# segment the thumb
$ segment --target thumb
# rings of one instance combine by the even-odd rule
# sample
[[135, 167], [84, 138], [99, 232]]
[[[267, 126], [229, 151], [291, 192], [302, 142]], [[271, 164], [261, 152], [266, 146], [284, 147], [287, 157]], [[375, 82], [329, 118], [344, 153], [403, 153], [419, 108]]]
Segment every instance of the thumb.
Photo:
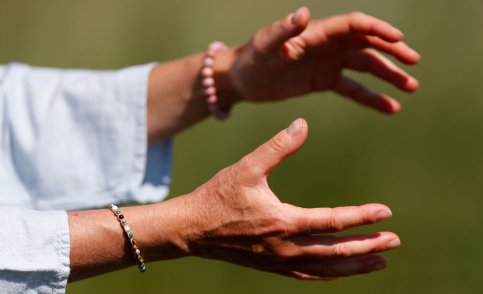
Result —
[[294, 153], [301, 148], [307, 137], [308, 133], [308, 127], [306, 121], [302, 117], [293, 122], [289, 127], [281, 131], [271, 139], [243, 158], [244, 163], [248, 165], [252, 171], [261, 176], [266, 176], [286, 158]]
[[310, 19], [310, 11], [307, 7], [303, 6], [295, 12], [263, 29], [257, 32], [254, 38], [255, 47], [263, 51], [270, 51], [278, 49], [289, 39], [298, 35], [306, 29]]

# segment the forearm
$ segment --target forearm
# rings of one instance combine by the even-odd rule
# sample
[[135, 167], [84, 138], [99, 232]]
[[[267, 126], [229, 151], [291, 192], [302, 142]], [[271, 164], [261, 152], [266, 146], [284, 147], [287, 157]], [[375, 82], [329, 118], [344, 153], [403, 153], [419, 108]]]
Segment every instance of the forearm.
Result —
[[[136, 261], [132, 252], [131, 247], [122, 227], [116, 217], [110, 209], [68, 212], [70, 236], [70, 263], [71, 271], [69, 279], [70, 282], [90, 277], [135, 265]], [[187, 243], [188, 237], [194, 228], [191, 221], [192, 217], [189, 203], [185, 201], [186, 197], [179, 197], [157, 204], [127, 207], [120, 208], [132, 231], [142, 255], [146, 262], [182, 257], [188, 253]]]
[[[209, 116], [209, 112], [200, 77], [203, 61], [203, 53], [160, 64], [151, 70], [148, 83], [147, 119], [149, 143], [154, 143], [173, 135]], [[135, 265], [136, 261], [122, 228], [110, 209], [77, 211], [68, 213], [71, 248], [70, 258], [71, 270], [69, 281], [74, 281]], [[154, 261], [181, 257], [188, 254], [188, 244], [191, 237], [197, 235], [196, 211], [193, 202], [186, 201], [186, 197], [181, 196], [158, 204], [128, 207], [121, 209], [133, 232], [145, 261]], [[232, 62], [236, 48], [217, 54], [213, 66], [220, 105], [230, 107], [241, 99], [232, 90], [227, 72]]]
[[[150, 74], [148, 88], [148, 130], [149, 142], [153, 143], [175, 134], [209, 116], [209, 112], [202, 86], [200, 73], [203, 66], [203, 55], [201, 53], [184, 58], [160, 64], [153, 69]], [[215, 62], [213, 66], [216, 86], [218, 92], [219, 102], [222, 106], [232, 106], [240, 99], [232, 86], [228, 73], [229, 69], [233, 62], [237, 49], [233, 48], [225, 52], [221, 52], [215, 56]]]

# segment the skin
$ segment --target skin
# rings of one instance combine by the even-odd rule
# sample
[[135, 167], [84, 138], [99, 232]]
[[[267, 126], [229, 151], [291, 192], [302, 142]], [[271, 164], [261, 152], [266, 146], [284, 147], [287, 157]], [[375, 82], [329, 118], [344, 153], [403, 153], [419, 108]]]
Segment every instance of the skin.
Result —
[[[221, 105], [225, 106], [237, 104], [244, 101], [255, 102], [267, 102], [278, 101], [316, 91], [333, 91], [356, 102], [386, 114], [395, 114], [401, 109], [399, 103], [390, 96], [373, 91], [362, 84], [343, 75], [346, 69], [369, 73], [407, 92], [414, 92], [419, 86], [418, 81], [379, 52], [383, 52], [393, 56], [403, 63], [410, 65], [418, 63], [420, 59], [419, 54], [402, 41], [404, 37], [401, 32], [386, 22], [358, 12], [334, 16], [326, 19], [310, 21], [310, 12], [307, 7], [302, 7], [292, 14], [260, 30], [247, 42], [216, 55], [214, 67], [215, 71], [215, 79]], [[199, 75], [202, 64], [203, 54], [197, 54], [189, 57], [161, 64], [152, 71], [148, 91], [148, 133], [150, 142], [155, 142], [175, 134], [205, 118], [209, 115], [202, 89]]]
[[[371, 235], [337, 236], [331, 234], [352, 227], [379, 222], [391, 217], [391, 210], [383, 204], [368, 204], [360, 206], [329, 208], [302, 208], [281, 202], [268, 186], [267, 178], [272, 170], [301, 147], [309, 133], [307, 123], [299, 118], [287, 128], [189, 194], [177, 197], [161, 203], [121, 208], [134, 234], [146, 262], [192, 256], [222, 260], [248, 267], [302, 279], [325, 280], [365, 273], [386, 268], [386, 261], [379, 252], [400, 246], [399, 236], [391, 232], [379, 232]], [[388, 53], [407, 65], [419, 62], [419, 55], [402, 41], [403, 34], [384, 21], [359, 13], [341, 15], [321, 20], [310, 21], [310, 12], [305, 6], [294, 13], [260, 30], [246, 43], [217, 54], [214, 66], [216, 83], [221, 105], [233, 106], [242, 101], [260, 102], [277, 101], [315, 91], [333, 91], [369, 107], [390, 114], [400, 110], [399, 104], [391, 97], [373, 91], [343, 75], [345, 69], [367, 72], [394, 85], [403, 91], [412, 92], [418, 88], [418, 81], [378, 52]], [[148, 87], [148, 136], [151, 144], [180, 132], [210, 115], [202, 91], [199, 73], [202, 65], [203, 53], [161, 64], [152, 70]], [[134, 265], [135, 261], [120, 225], [109, 209], [68, 212], [71, 246], [71, 273], [69, 281], [74, 281]]]

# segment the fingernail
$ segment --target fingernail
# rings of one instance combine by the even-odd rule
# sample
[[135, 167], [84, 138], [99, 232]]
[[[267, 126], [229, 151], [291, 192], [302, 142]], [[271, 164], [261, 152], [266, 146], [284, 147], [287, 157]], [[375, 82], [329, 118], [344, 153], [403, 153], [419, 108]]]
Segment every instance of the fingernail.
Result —
[[293, 25], [297, 24], [299, 19], [301, 15], [301, 12], [302, 8], [300, 8], [296, 10], [293, 14], [291, 18], [291, 22]]
[[302, 121], [299, 119], [298, 119], [291, 123], [291, 124], [286, 130], [289, 135], [293, 137], [295, 137], [299, 132], [302, 128]]
[[380, 211], [376, 214], [376, 217], [377, 221], [381, 221], [390, 218], [392, 215], [391, 211], [387, 209], [384, 209]]
[[386, 243], [386, 249], [393, 249], [399, 247], [400, 245], [401, 244], [399, 239], [397, 237], [396, 239], [392, 239], [392, 240]]

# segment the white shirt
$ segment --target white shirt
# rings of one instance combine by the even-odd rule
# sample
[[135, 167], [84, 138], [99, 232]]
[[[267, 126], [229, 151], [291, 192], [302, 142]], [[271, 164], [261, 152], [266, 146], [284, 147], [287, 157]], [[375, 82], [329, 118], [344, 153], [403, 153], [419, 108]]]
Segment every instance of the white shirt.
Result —
[[171, 170], [171, 139], [154, 146], [147, 147], [146, 106], [148, 76], [153, 64], [132, 67], [116, 71], [64, 70], [32, 67], [15, 63], [0, 67], [0, 219], [3, 237], [0, 241], [0, 293], [64, 293], [69, 273], [69, 231], [66, 210], [105, 207], [111, 203], [134, 202], [142, 203], [159, 201], [167, 196]]

